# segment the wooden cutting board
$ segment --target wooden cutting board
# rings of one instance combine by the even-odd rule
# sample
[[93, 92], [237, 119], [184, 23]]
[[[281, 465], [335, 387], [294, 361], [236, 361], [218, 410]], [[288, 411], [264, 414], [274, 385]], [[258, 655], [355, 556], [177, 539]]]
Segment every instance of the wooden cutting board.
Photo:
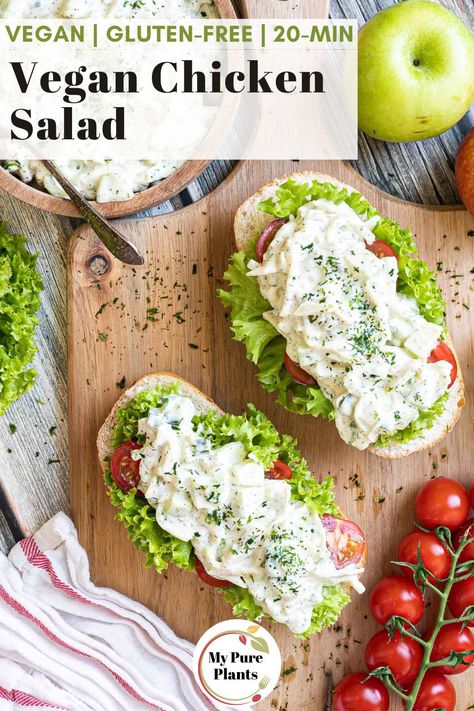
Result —
[[[281, 431], [295, 435], [317, 478], [331, 473], [336, 479], [337, 496], [342, 508], [364, 528], [369, 544], [368, 570], [363, 579], [369, 591], [377, 579], [392, 570], [389, 561], [395, 558], [398, 540], [412, 527], [415, 491], [433, 474], [451, 474], [467, 485], [473, 482], [472, 393], [472, 353], [474, 238], [474, 221], [464, 210], [425, 208], [395, 200], [366, 184], [352, 169], [342, 163], [294, 164], [278, 162], [242, 163], [212, 195], [177, 213], [154, 219], [122, 221], [119, 225], [147, 257], [144, 268], [130, 268], [110, 259], [88, 227], [80, 228], [71, 239], [68, 268], [69, 282], [69, 418], [72, 508], [80, 539], [89, 554], [93, 579], [100, 585], [112, 586], [147, 605], [167, 621], [177, 633], [195, 642], [210, 625], [230, 617], [230, 608], [214, 590], [203, 586], [195, 576], [173, 568], [163, 576], [142, 568], [142, 557], [133, 549], [106, 496], [95, 448], [96, 433], [122, 389], [140, 376], [160, 369], [171, 370], [193, 382], [227, 411], [238, 413], [251, 401], [268, 414]], [[414, 229], [421, 254], [438, 272], [448, 303], [448, 321], [468, 386], [467, 406], [455, 431], [439, 446], [399, 461], [386, 461], [343, 444], [332, 424], [286, 413], [257, 384], [254, 367], [246, 360], [243, 347], [232, 341], [228, 321], [216, 294], [233, 247], [232, 220], [236, 208], [248, 195], [273, 178], [295, 169], [317, 168], [357, 187], [385, 214]], [[281, 683], [261, 709], [322, 710], [328, 707], [328, 692], [346, 671], [361, 669], [364, 644], [377, 627], [368, 616], [368, 595], [355, 596], [336, 629], [304, 642], [295, 639], [283, 626], [270, 625], [284, 659]], [[474, 703], [474, 670], [455, 679], [461, 711]]]

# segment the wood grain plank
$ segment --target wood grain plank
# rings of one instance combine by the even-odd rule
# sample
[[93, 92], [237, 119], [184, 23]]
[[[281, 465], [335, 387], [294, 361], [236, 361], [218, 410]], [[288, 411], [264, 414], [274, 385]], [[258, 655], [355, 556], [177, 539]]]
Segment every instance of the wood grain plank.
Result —
[[[391, 199], [368, 185], [349, 167], [340, 162], [312, 165], [354, 185], [387, 215], [411, 227], [417, 235], [421, 255], [440, 269], [439, 276], [448, 301], [448, 320], [468, 385], [468, 404], [457, 428], [440, 445], [402, 461], [386, 461], [342, 444], [333, 424], [287, 414], [257, 385], [254, 368], [245, 358], [243, 348], [232, 340], [227, 319], [215, 294], [233, 246], [231, 222], [237, 204], [268, 180], [293, 168], [292, 164], [256, 162], [240, 165], [217, 191], [181, 212], [148, 221], [128, 221], [122, 226], [148, 256], [144, 270], [130, 270], [112, 261], [109, 273], [98, 279], [86, 266], [100, 247], [87, 228], [77, 235], [70, 252], [69, 308], [70, 441], [73, 513], [80, 537], [89, 554], [93, 579], [132, 595], [164, 617], [177, 633], [195, 641], [208, 626], [229, 616], [230, 611], [217, 592], [202, 587], [195, 577], [173, 568], [164, 578], [142, 569], [139, 555], [133, 550], [106, 497], [94, 444], [96, 432], [121, 391], [116, 384], [125, 376], [127, 384], [147, 372], [168, 368], [191, 380], [228, 412], [241, 412], [249, 400], [265, 411], [280, 429], [296, 436], [316, 475], [335, 475], [338, 499], [343, 509], [363, 526], [369, 541], [369, 567], [363, 579], [369, 590], [380, 575], [388, 572], [400, 537], [412, 527], [414, 495], [419, 485], [434, 473], [453, 474], [466, 484], [472, 482], [471, 424], [474, 413], [472, 363], [474, 345], [471, 336], [474, 320], [470, 269], [474, 261], [474, 241], [467, 232], [474, 228], [474, 220], [461, 209], [428, 209]], [[368, 616], [368, 594], [357, 597], [344, 613], [339, 627], [305, 643], [296, 640], [280, 625], [270, 625], [284, 656], [284, 669], [296, 666], [296, 672], [284, 676], [277, 690], [262, 708], [326, 709], [329, 689], [347, 671], [361, 668], [361, 646], [376, 628]], [[455, 680], [461, 711], [472, 702], [472, 671]], [[98, 331], [108, 334], [107, 342], [99, 341]], [[147, 316], [149, 307], [157, 310], [151, 321]], [[396, 703], [390, 708], [401, 711]]]
[[66, 219], [52, 216], [18, 202], [3, 193], [1, 197], [1, 215], [9, 224], [10, 231], [27, 235], [30, 251], [39, 251], [38, 269], [45, 283], [42, 306], [39, 313], [40, 324], [37, 333], [38, 353], [34, 362], [39, 375], [34, 388], [10, 407], [6, 415], [0, 419], [0, 455], [2, 460], [1, 485], [19, 525], [25, 534], [35, 530], [58, 510], [69, 511], [69, 491], [66, 411], [67, 390], [66, 381], [66, 286], [65, 255], [67, 235], [71, 230], [71, 223]]
[[[14, 406], [0, 424], [1, 449], [3, 456], [2, 481], [10, 501], [17, 512], [19, 524], [27, 531], [34, 530], [59, 509], [68, 510], [69, 504], [66, 459], [66, 403], [64, 325], [64, 266], [67, 235], [75, 223], [40, 212], [8, 197], [3, 191], [0, 195], [0, 214], [10, 222], [12, 229], [32, 235], [33, 247], [41, 252], [40, 265], [47, 285], [41, 317], [38, 362], [42, 371], [37, 387]], [[358, 162], [354, 166], [374, 184], [405, 199], [416, 201], [449, 203], [453, 200], [452, 161], [459, 138], [474, 122], [468, 116], [452, 134], [446, 134], [441, 141], [435, 140], [439, 154], [436, 171], [431, 167], [428, 142], [410, 147], [402, 157], [397, 153], [405, 147], [373, 142], [373, 146], [362, 146]], [[363, 2], [352, 0], [331, 0], [331, 12], [334, 17], [357, 17], [361, 22], [371, 14], [390, 4], [391, 0]], [[212, 164], [198, 180], [188, 188], [192, 200], [199, 199], [218, 184], [230, 167], [219, 161]], [[454, 10], [470, 25], [474, 27], [474, 3], [470, 0], [444, 0], [446, 5]], [[183, 201], [178, 197], [152, 210], [150, 214], [160, 214], [181, 208]], [[294, 4], [280, 0], [271, 0], [277, 10], [294, 8]], [[421, 182], [418, 174], [419, 154], [431, 169], [425, 167]], [[10, 435], [8, 423], [21, 423], [14, 438]], [[57, 422], [56, 440], [50, 439], [48, 429]], [[58, 459], [62, 463], [47, 465], [48, 459]], [[33, 414], [37, 427], [29, 427]], [[36, 400], [44, 401], [46, 405], [40, 406]]]
[[260, 18], [279, 18], [283, 19], [300, 18], [323, 18], [328, 16], [329, 4], [329, 0], [239, 0], [239, 4], [243, 15], [247, 17]]
[[223, 160], [213, 161], [203, 174], [195, 181], [188, 186], [188, 191], [192, 202], [196, 202], [204, 196], [208, 194], [218, 186], [226, 178], [236, 165], [237, 161]]
[[[15, 513], [17, 527], [26, 535], [36, 530], [59, 509], [70, 513], [67, 437], [66, 328], [66, 283], [65, 264], [68, 236], [80, 222], [44, 213], [19, 201], [0, 191], [0, 217], [9, 223], [11, 231], [25, 234], [29, 240], [29, 249], [40, 252], [39, 269], [45, 283], [37, 340], [39, 351], [34, 363], [40, 375], [34, 388], [10, 408], [6, 416], [0, 419], [0, 451], [3, 461], [1, 482], [9, 508]], [[234, 165], [227, 161], [219, 161], [212, 164], [189, 189], [188, 203], [196, 201], [217, 187]], [[165, 214], [183, 208], [183, 196], [177, 197], [141, 214], [140, 217]], [[5, 551], [11, 547], [13, 539], [8, 529], [0, 525], [0, 544]], [[13, 436], [10, 430], [10, 424], [17, 428]]]
[[7, 554], [13, 546], [15, 544], [15, 540], [13, 536], [5, 518], [1, 510], [0, 511], [0, 552]]

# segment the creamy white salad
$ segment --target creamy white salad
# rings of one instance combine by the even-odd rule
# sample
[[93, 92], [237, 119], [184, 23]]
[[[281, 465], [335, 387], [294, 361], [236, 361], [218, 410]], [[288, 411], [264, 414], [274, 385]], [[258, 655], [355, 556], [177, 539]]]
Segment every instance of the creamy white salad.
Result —
[[336, 425], [343, 440], [361, 450], [375, 443], [380, 435], [403, 429], [418, 418], [421, 412], [430, 408], [447, 390], [451, 376], [451, 366], [447, 361], [426, 362], [442, 333], [441, 327], [426, 320], [420, 313], [416, 300], [397, 292], [398, 263], [395, 257], [379, 258], [365, 247], [375, 241], [373, 229], [380, 217], [364, 220], [343, 201], [339, 205], [320, 199], [306, 204], [280, 228], [265, 254], [261, 265], [252, 259], [248, 265], [250, 276], [257, 278], [260, 290], [272, 307], [264, 316], [286, 340], [288, 356], [314, 378], [334, 407]]
[[156, 520], [160, 527], [182, 541], [191, 542], [196, 555], [210, 575], [249, 590], [255, 600], [274, 620], [287, 625], [295, 633], [302, 633], [310, 627], [312, 610], [323, 598], [323, 586], [347, 583], [361, 593], [364, 589], [358, 578], [364, 569], [351, 564], [337, 570], [328, 551], [325, 530], [318, 514], [301, 502], [291, 500], [289, 484], [283, 480], [265, 479], [265, 465], [246, 451], [242, 443], [234, 442], [213, 449], [211, 443], [191, 422], [196, 412], [192, 400], [185, 396], [171, 395], [163, 407], [151, 409], [147, 417], [139, 421], [139, 434], [146, 438], [143, 448], [132, 453], [133, 458], [140, 462], [140, 479], [139, 488], [156, 511]]
[[[0, 17], [8, 19], [39, 19], [44, 18], [79, 19], [108, 17], [113, 18], [187, 18], [218, 17], [219, 13], [214, 3], [201, 0], [0, 0]], [[96, 161], [92, 160], [55, 161], [59, 169], [86, 198], [100, 202], [123, 201], [132, 198], [135, 193], [144, 190], [150, 185], [169, 176], [182, 165], [183, 161], [161, 160]], [[10, 160], [2, 162], [4, 166], [26, 183], [34, 181], [54, 196], [68, 198], [62, 188], [40, 162], [35, 160], [25, 161]], [[191, 117], [177, 116], [176, 121], [189, 122]]]

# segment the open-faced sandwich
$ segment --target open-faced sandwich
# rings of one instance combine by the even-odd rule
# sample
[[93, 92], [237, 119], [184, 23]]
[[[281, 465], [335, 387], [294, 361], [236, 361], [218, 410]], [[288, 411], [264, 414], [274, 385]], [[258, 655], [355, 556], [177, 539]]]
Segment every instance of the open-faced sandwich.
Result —
[[123, 522], [134, 545], [146, 554], [147, 564], [160, 572], [171, 563], [196, 573], [205, 583], [223, 589], [235, 615], [257, 620], [264, 615], [289, 627], [294, 633], [306, 637], [335, 623], [348, 600], [350, 587], [363, 592], [360, 580], [366, 556], [366, 545], [362, 530], [353, 522], [344, 520], [335, 502], [332, 479], [317, 483], [290, 435], [280, 435], [270, 421], [250, 404], [246, 415], [227, 415], [192, 385], [169, 373], [159, 373], [142, 378], [119, 399], [99, 432], [98, 447], [110, 499], [119, 509], [117, 517]]
[[411, 232], [379, 214], [360, 194], [335, 179], [316, 173], [301, 173], [269, 183], [240, 207], [235, 218], [235, 235], [238, 252], [234, 254], [225, 277], [231, 290], [219, 292], [223, 303], [230, 308], [234, 337], [245, 344], [248, 358], [258, 366], [258, 378], [266, 390], [278, 393], [278, 402], [292, 412], [334, 420], [342, 440], [360, 449], [369, 448], [378, 455], [391, 458], [400, 457], [436, 443], [453, 428], [463, 404], [463, 383], [457, 358], [446, 329], [444, 300], [433, 273], [417, 255]]

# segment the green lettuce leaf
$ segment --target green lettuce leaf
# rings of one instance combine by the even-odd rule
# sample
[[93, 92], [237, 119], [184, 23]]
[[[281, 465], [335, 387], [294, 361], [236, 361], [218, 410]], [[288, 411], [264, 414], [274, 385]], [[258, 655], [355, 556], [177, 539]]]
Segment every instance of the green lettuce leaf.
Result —
[[[241, 441], [249, 455], [259, 459], [268, 467], [278, 458], [286, 462], [294, 472], [290, 482], [292, 499], [303, 501], [319, 514], [327, 513], [336, 516], [342, 515], [335, 501], [333, 481], [330, 477], [319, 483], [315, 480], [306, 462], [297, 448], [297, 441], [288, 435], [281, 435], [265, 415], [250, 404], [247, 413], [239, 416], [213, 412], [197, 415], [193, 422], [196, 428], [217, 447], [232, 441]], [[153, 567], [160, 573], [172, 563], [186, 570], [194, 570], [194, 558], [191, 544], [183, 542], [166, 532], [157, 524], [154, 509], [144, 498], [136, 496], [136, 489], [126, 493], [118, 488], [107, 471], [105, 475], [105, 482], [111, 503], [118, 508], [117, 519], [123, 522], [134, 546], [145, 555], [145, 567]], [[160, 385], [153, 389], [140, 392], [125, 406], [119, 409], [112, 440], [112, 447], [137, 436], [138, 420], [147, 415], [150, 408], [162, 406], [168, 396], [179, 392], [179, 383], [169, 385]], [[314, 607], [311, 626], [302, 636], [307, 636], [335, 623], [350, 598], [341, 586], [328, 586], [323, 588], [324, 600]], [[255, 620], [263, 616], [263, 612], [247, 589], [234, 586], [225, 590], [225, 597], [232, 604], [234, 616]]]
[[192, 548], [191, 544], [179, 540], [162, 529], [157, 523], [154, 509], [146, 501], [143, 497], [136, 497], [136, 489], [126, 493], [118, 488], [107, 471], [105, 477], [105, 481], [112, 504], [119, 508], [116, 518], [124, 523], [130, 539], [135, 547], [145, 555], [145, 567], [155, 567], [159, 573], [165, 570], [170, 562], [184, 569], [193, 570]]
[[278, 344], [284, 343], [284, 339], [280, 336], [277, 330], [268, 322], [263, 319], [263, 313], [271, 309], [270, 304], [261, 294], [257, 280], [247, 276], [247, 264], [248, 258], [242, 251], [233, 255], [228, 269], [223, 276], [232, 286], [232, 292], [220, 290], [219, 295], [224, 305], [231, 308], [232, 318], [232, 330], [236, 339], [245, 343], [248, 357], [254, 364], [258, 364], [266, 347], [276, 339]]
[[417, 258], [417, 250], [410, 230], [401, 228], [397, 223], [387, 218], [382, 218], [377, 224], [373, 231], [377, 239], [387, 242], [397, 252], [399, 272], [397, 286], [397, 291], [415, 299], [418, 304], [421, 314], [429, 321], [445, 327], [445, 301], [441, 290], [437, 284], [435, 275], [424, 261]]
[[167, 385], [159, 385], [153, 389], [141, 391], [134, 397], [126, 407], [119, 408], [117, 412], [117, 421], [114, 430], [111, 446], [114, 450], [121, 443], [128, 440], [137, 438], [138, 426], [139, 420], [147, 416], [151, 408], [156, 407], [161, 407], [169, 395], [179, 393], [179, 387], [178, 382]]
[[4, 414], [7, 408], [23, 394], [31, 388], [37, 376], [36, 370], [29, 366], [37, 350], [34, 339], [35, 329], [38, 323], [36, 313], [40, 306], [40, 293], [44, 286], [36, 268], [38, 256], [29, 252], [25, 247], [26, 241], [24, 237], [7, 232], [6, 223], [0, 223], [0, 415]]
[[272, 197], [259, 203], [259, 209], [276, 217], [287, 217], [291, 214], [295, 215], [300, 207], [307, 202], [318, 199], [325, 199], [335, 204], [346, 202], [357, 214], [370, 218], [380, 213], [370, 205], [360, 193], [350, 191], [345, 188], [338, 187], [332, 184], [315, 181], [311, 183], [297, 183], [289, 178], [285, 183], [281, 184], [276, 192], [276, 199]]
[[250, 592], [247, 588], [242, 588], [235, 586], [225, 589], [224, 595], [226, 600], [232, 605], [232, 609], [234, 617], [242, 617], [249, 620], [256, 621], [261, 619], [265, 616], [263, 610], [255, 601]]
[[277, 402], [288, 410], [300, 414], [310, 414], [332, 419], [334, 415], [333, 406], [318, 387], [305, 387], [294, 382], [284, 367], [284, 358], [286, 347], [286, 341], [271, 324], [263, 318], [263, 313], [271, 309], [270, 304], [261, 295], [257, 280], [247, 276], [247, 262], [250, 257], [242, 251], [233, 255], [228, 269], [223, 276], [231, 287], [231, 291], [219, 290], [218, 294], [223, 304], [231, 309], [232, 329], [235, 339], [245, 344], [248, 359], [258, 366], [258, 378], [265, 389], [278, 394]]
[[337, 622], [341, 614], [342, 609], [350, 602], [350, 597], [345, 588], [339, 585], [337, 586], [330, 586], [323, 588], [323, 600], [313, 608], [311, 626], [302, 634], [297, 636], [305, 639], [315, 633], [323, 631], [324, 629], [333, 625]]
[[253, 405], [248, 405], [248, 414], [244, 415], [221, 414], [214, 412], [200, 415], [194, 418], [196, 426], [200, 425], [200, 430], [205, 437], [210, 439], [215, 447], [223, 446], [228, 443], [237, 441], [242, 443], [248, 453], [261, 461], [268, 469], [280, 455], [281, 438], [277, 430], [265, 415], [256, 409]]
[[[231, 310], [231, 327], [235, 339], [245, 345], [247, 356], [258, 368], [258, 380], [267, 391], [277, 393], [277, 402], [289, 411], [332, 419], [335, 415], [332, 404], [317, 387], [305, 387], [295, 383], [284, 368], [285, 340], [262, 316], [272, 307], [262, 296], [256, 278], [247, 276], [247, 264], [250, 259], [255, 259], [255, 238], [249, 245], [247, 250], [233, 254], [224, 277], [230, 287], [230, 291], [220, 290], [218, 294], [223, 304]], [[435, 276], [426, 263], [417, 258], [417, 252], [411, 231], [403, 228], [392, 220], [382, 217], [373, 229], [376, 238], [389, 243], [398, 255], [399, 274], [396, 288], [399, 292], [416, 299], [422, 315], [429, 321], [445, 327], [445, 305], [442, 293], [436, 282]], [[336, 204], [345, 202], [359, 215], [368, 219], [379, 214], [361, 194], [331, 184], [314, 181], [310, 183], [297, 183], [290, 178], [278, 188], [275, 196], [261, 202], [258, 208], [275, 217], [285, 217], [296, 214], [299, 208], [309, 200], [326, 199]], [[406, 428], [391, 435], [382, 435], [376, 445], [383, 446], [408, 441], [433, 426], [435, 419], [443, 411], [447, 397], [443, 396], [427, 412], [422, 412], [417, 420]]]
[[[328, 586], [323, 588], [323, 600], [313, 608], [311, 626], [303, 633], [295, 636], [299, 638], [308, 638], [312, 635], [334, 625], [338, 620], [344, 608], [350, 601], [350, 596], [342, 586]], [[264, 617], [264, 613], [261, 607], [257, 604], [248, 590], [237, 587], [233, 587], [224, 591], [225, 598], [232, 605], [234, 616], [257, 621]]]
[[376, 445], [381, 447], [396, 444], [403, 444], [420, 435], [427, 430], [431, 429], [434, 425], [436, 420], [444, 411], [449, 394], [447, 392], [436, 401], [431, 408], [420, 413], [419, 418], [402, 430], [398, 430], [392, 434], [388, 435], [381, 435], [378, 439]]
[[243, 415], [220, 414], [214, 412], [197, 416], [194, 421], [196, 426], [200, 426], [203, 435], [211, 440], [216, 447], [235, 441], [241, 442], [249, 454], [258, 458], [268, 469], [276, 459], [280, 459], [289, 465], [293, 473], [292, 479], [288, 482], [292, 490], [292, 497], [315, 509], [318, 514], [328, 513], [335, 516], [341, 516], [340, 510], [336, 505], [332, 478], [326, 478], [321, 484], [315, 480], [305, 460], [298, 449], [296, 439], [288, 435], [281, 435], [268, 418], [249, 403], [247, 413]]

